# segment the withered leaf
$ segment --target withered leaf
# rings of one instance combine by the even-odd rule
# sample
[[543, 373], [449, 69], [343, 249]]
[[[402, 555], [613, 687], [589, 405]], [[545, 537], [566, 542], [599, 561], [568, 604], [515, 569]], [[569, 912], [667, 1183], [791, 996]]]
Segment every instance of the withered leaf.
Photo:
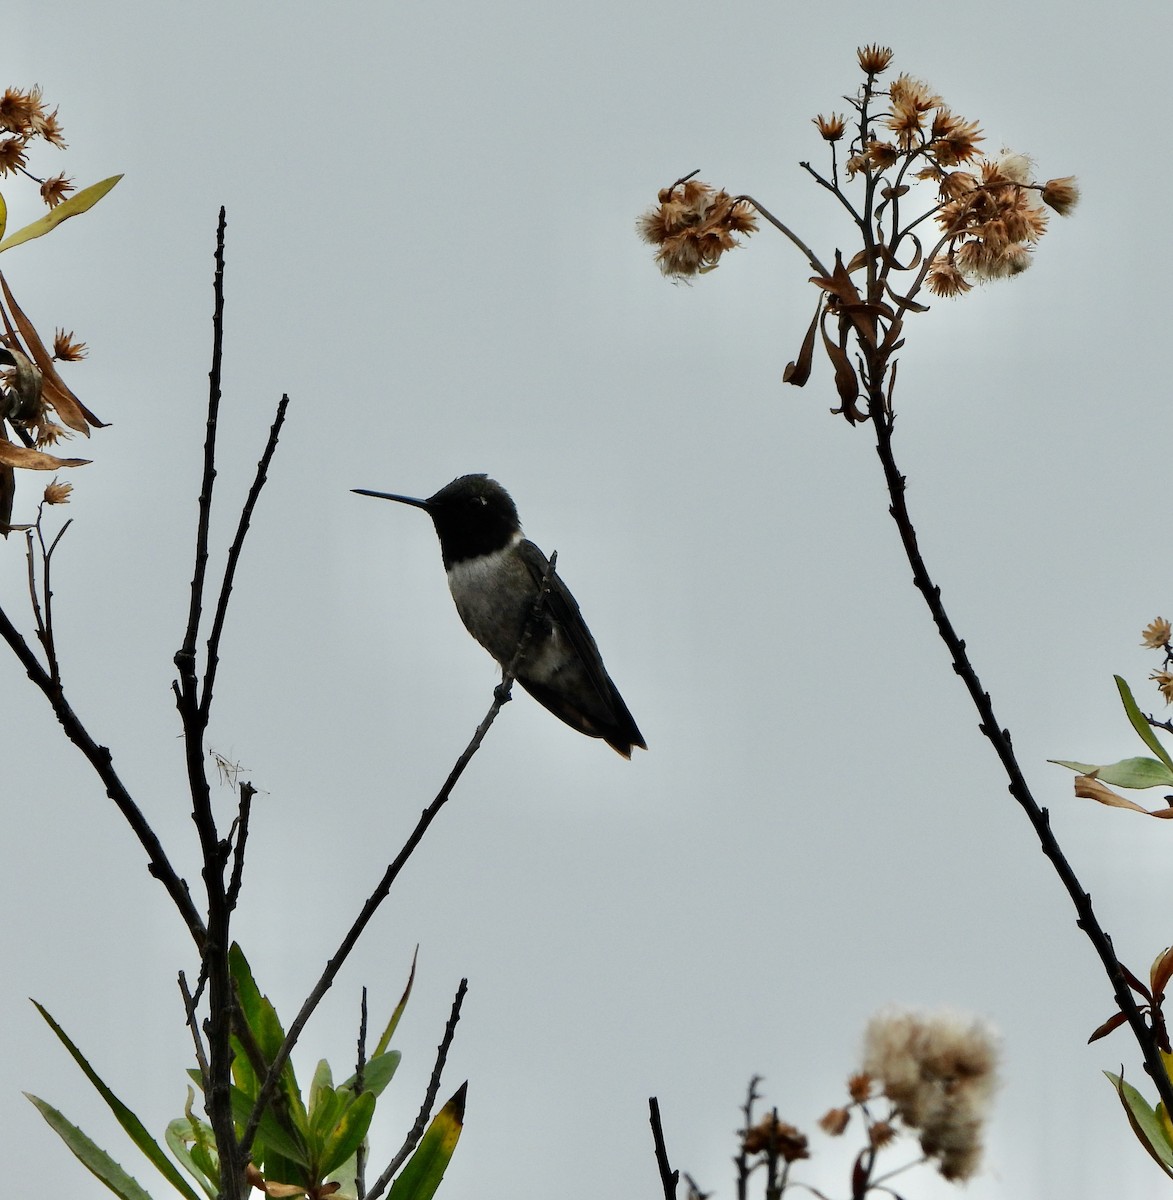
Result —
[[1123, 808], [1142, 813], [1161, 819], [1173, 819], [1173, 808], [1166, 806], [1159, 809], [1149, 810], [1113, 791], [1091, 775], [1078, 775], [1075, 780], [1075, 794], [1077, 798], [1090, 798], [1107, 806]]
[[783, 382], [802, 387], [808, 382], [812, 367], [816, 333], [822, 304], [821, 296], [801, 346], [799, 354], [796, 360], [787, 364], [783, 374]]
[[1166, 985], [1173, 974], [1173, 947], [1168, 947], [1154, 964], [1150, 971], [1150, 980], [1153, 996], [1160, 996], [1164, 991]]
[[859, 304], [862, 299], [842, 261], [841, 251], [836, 250], [836, 265], [830, 277], [824, 276], [814, 276], [810, 278], [810, 282], [823, 289], [835, 295], [845, 304]]
[[[74, 394], [60, 377], [53, 363], [51, 355], [42, 342], [35, 328], [17, 304], [1, 272], [0, 287], [16, 325], [32, 358], [44, 374], [46, 391], [51, 391], [53, 406], [63, 422], [76, 431], [89, 437], [89, 426], [104, 427], [106, 423], [97, 418]], [[5, 324], [11, 334], [11, 329], [6, 318]]]
[[835, 384], [842, 403], [842, 407], [832, 411], [837, 413], [841, 412], [852, 425], [865, 418], [866, 414], [856, 406], [856, 401], [859, 396], [859, 386], [858, 379], [847, 352], [828, 335], [826, 328], [826, 320], [828, 313], [823, 313], [820, 325], [824, 346], [834, 370]]
[[89, 464], [90, 460], [75, 458], [62, 458], [40, 451], [16, 445], [5, 439], [0, 438], [0, 466], [39, 470], [55, 470], [68, 467], [76, 467]]

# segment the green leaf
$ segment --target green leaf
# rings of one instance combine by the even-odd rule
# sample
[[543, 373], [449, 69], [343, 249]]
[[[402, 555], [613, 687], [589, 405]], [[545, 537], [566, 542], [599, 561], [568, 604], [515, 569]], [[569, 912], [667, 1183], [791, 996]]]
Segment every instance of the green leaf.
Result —
[[[393, 1077], [401, 1059], [401, 1053], [397, 1051], [389, 1051], [373, 1058], [365, 1064], [363, 1075], [363, 1091], [377, 1096], [381, 1095]], [[355, 1074], [345, 1081], [342, 1086], [354, 1091], [357, 1083], [357, 1075]]]
[[387, 1051], [390, 1041], [402, 1015], [410, 996], [414, 980], [418, 955], [418, 944], [415, 949], [407, 983], [401, 998], [380, 1038], [372, 1056], [372, 1060], [382, 1055]]
[[1159, 1115], [1148, 1103], [1138, 1090], [1125, 1082], [1122, 1076], [1109, 1072], [1103, 1072], [1115, 1088], [1128, 1117], [1131, 1126], [1137, 1138], [1167, 1175], [1173, 1178], [1173, 1147], [1169, 1142]]
[[209, 1200], [217, 1200], [219, 1192], [219, 1167], [212, 1129], [192, 1113], [195, 1092], [189, 1088], [184, 1117], [176, 1119], [169, 1123], [165, 1135], [166, 1143], [174, 1156], [204, 1190]]
[[122, 1128], [136, 1146], [178, 1192], [188, 1200], [199, 1200], [198, 1196], [147, 1130], [139, 1118], [117, 1097], [97, 1074], [77, 1047], [44, 1007], [34, 1000], [33, 1004], [66, 1048], [106, 1103]]
[[7, 206], [2, 195], [0, 195], [0, 241], [3, 237], [7, 222]]
[[74, 194], [40, 218], [0, 241], [0, 253], [22, 243], [43, 236], [64, 221], [90, 209], [118, 183], [123, 175], [119, 174], [105, 179]]
[[1114, 676], [1123, 705], [1130, 722], [1143, 741], [1163, 763], [1173, 771], [1173, 760], [1157, 738], [1150, 724], [1140, 711], [1125, 680], [1119, 676]]
[[[229, 955], [230, 967], [244, 1019], [265, 1062], [270, 1063], [274, 1060], [286, 1036], [273, 1003], [261, 993], [239, 944], [233, 943]], [[307, 1126], [306, 1111], [291, 1060], [287, 1060], [281, 1072], [279, 1084], [291, 1122], [297, 1129], [304, 1130]], [[234, 1077], [242, 1090], [254, 1098], [260, 1093], [261, 1081], [235, 1037], [233, 1043], [236, 1054], [233, 1066]]]
[[54, 1129], [82, 1164], [106, 1186], [123, 1200], [151, 1200], [150, 1195], [116, 1162], [77, 1127], [71, 1123], [57, 1110], [31, 1093], [24, 1094], [36, 1106], [50, 1126]]
[[1161, 761], [1143, 757], [1136, 757], [1105, 765], [1090, 764], [1057, 760], [1047, 760], [1055, 764], [1066, 767], [1084, 775], [1092, 775], [1105, 784], [1139, 790], [1157, 786], [1173, 786], [1173, 771]]
[[[307, 1149], [298, 1139], [281, 1125], [272, 1111], [272, 1106], [267, 1106], [258, 1125], [256, 1154], [267, 1162], [273, 1152], [293, 1161], [303, 1168], [309, 1168]], [[239, 1088], [232, 1086], [230, 1094], [234, 1117], [237, 1123], [243, 1127], [251, 1114], [254, 1104], [253, 1098]]]
[[412, 1156], [393, 1183], [388, 1193], [388, 1200], [431, 1200], [441, 1181], [454, 1150], [462, 1129], [467, 1087], [466, 1081], [432, 1121]]
[[340, 1094], [352, 1100], [324, 1143], [318, 1163], [318, 1172], [321, 1180], [340, 1167], [353, 1155], [367, 1134], [375, 1109], [375, 1097], [367, 1091], [355, 1098], [349, 1091], [340, 1089]]

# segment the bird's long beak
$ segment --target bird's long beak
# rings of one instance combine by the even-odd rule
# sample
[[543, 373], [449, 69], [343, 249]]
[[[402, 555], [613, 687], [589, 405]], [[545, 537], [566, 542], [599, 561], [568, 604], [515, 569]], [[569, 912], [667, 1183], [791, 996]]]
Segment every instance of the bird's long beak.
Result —
[[357, 494], [391, 500], [427, 510], [429, 506], [428, 500], [364, 489], [350, 489]]

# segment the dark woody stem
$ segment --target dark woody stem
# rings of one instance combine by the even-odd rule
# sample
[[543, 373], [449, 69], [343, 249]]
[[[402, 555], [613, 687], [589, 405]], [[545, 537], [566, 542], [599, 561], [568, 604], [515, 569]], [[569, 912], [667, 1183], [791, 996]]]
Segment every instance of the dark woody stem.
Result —
[[876, 444], [890, 499], [889, 512], [896, 524], [916, 588], [921, 592], [940, 636], [950, 654], [954, 670], [961, 679], [979, 714], [979, 730], [990, 742], [1008, 778], [1010, 792], [1030, 821], [1044, 853], [1051, 861], [1077, 912], [1076, 924], [1088, 936], [1110, 980], [1117, 1005], [1131, 1029], [1143, 1055], [1145, 1069], [1155, 1085], [1167, 1112], [1173, 1112], [1173, 1085], [1161, 1057], [1156, 1031], [1147, 1023], [1129, 987], [1110, 938], [1095, 915], [1089, 894], [1084, 890], [1051, 829], [1048, 811], [1035, 801], [1015, 755], [1009, 730], [999, 723], [989, 693], [983, 689], [963, 641], [956, 632], [941, 601], [940, 588], [933, 582], [919, 548], [916, 533], [906, 503], [906, 482], [895, 461], [892, 443], [894, 419], [883, 393], [881, 370], [869, 382], [869, 405], [876, 436]]

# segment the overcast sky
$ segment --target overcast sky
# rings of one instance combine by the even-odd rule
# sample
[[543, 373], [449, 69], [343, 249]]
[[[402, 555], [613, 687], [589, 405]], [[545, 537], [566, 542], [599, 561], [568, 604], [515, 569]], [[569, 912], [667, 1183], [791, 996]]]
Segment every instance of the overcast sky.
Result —
[[[41, 4], [12, 2], [4, 15], [4, 84], [42, 84], [71, 145], [32, 164], [89, 183], [121, 170], [127, 177], [93, 212], [0, 260], [16, 296], [41, 327], [75, 329], [92, 353], [68, 378], [109, 427], [86, 443], [54, 586], [67, 691], [193, 884], [199, 877], [170, 685], [186, 607], [206, 389], [214, 215], [229, 208], [227, 340], [216, 546], [222, 552], [281, 392], [293, 403], [236, 587], [210, 741], [260, 788], [237, 932], [281, 1013], [291, 1014], [490, 704], [497, 668], [459, 625], [425, 516], [351, 495], [356, 486], [427, 495], [460, 473], [486, 470], [513, 492], [528, 535], [558, 559], [650, 748], [628, 763], [517, 695], [321, 1009], [295, 1058], [304, 1081], [322, 1054], [347, 1073], [361, 985], [383, 1020], [420, 945], [418, 986], [397, 1039], [405, 1064], [373, 1128], [374, 1159], [389, 1157], [412, 1120], [459, 978], [471, 981], [443, 1093], [470, 1079], [467, 1125], [441, 1196], [536, 1200], [658, 1196], [645, 1104], [658, 1094], [672, 1161], [725, 1197], [747, 1078], [816, 1144], [805, 1178], [844, 1195], [847, 1153], [812, 1127], [842, 1095], [869, 1014], [893, 1002], [979, 1012], [1002, 1032], [1005, 1066], [975, 1199], [1163, 1195], [1165, 1181], [1135, 1143], [1102, 1068], [1142, 1075], [1127, 1035], [1084, 1046], [1113, 1006], [1109, 986], [999, 772], [902, 560], [869, 430], [838, 419], [825, 366], [803, 392], [781, 386], [813, 306], [806, 264], [781, 238], [764, 231], [691, 289], [663, 281], [632, 224], [660, 187], [687, 172], [763, 199], [828, 259], [849, 232], [797, 162], [823, 153], [810, 119], [858, 84], [854, 47], [875, 39], [1000, 144], [1034, 155], [1042, 178], [1077, 173], [1085, 196], [1074, 219], [1054, 222], [1031, 271], [911, 321], [898, 384], [898, 449], [925, 553], [1026, 769], [1123, 960], [1141, 975], [1169, 940], [1168, 825], [1080, 803], [1051, 757], [1106, 761], [1138, 753], [1110, 677], [1123, 672], [1151, 704], [1140, 628], [1173, 605], [1164, 564], [1168, 371], [1164, 363], [1169, 9], [1132, 0], [1096, 11], [991, 0], [975, 20], [938, 3], [538, 3]], [[43, 1002], [153, 1131], [181, 1113], [191, 1056], [174, 977], [194, 967], [189, 940], [128, 831], [11, 657], [0, 655], [5, 831], [0, 890], [0, 1126], [10, 1187], [79, 1197], [102, 1193], [19, 1093], [29, 1089], [65, 1110], [155, 1193], [165, 1194], [25, 998]], [[27, 626], [22, 545], [0, 545], [0, 599]], [[10, 185], [11, 228], [38, 213], [33, 188]], [[927, 1171], [903, 1190], [930, 1199], [953, 1191]]]

